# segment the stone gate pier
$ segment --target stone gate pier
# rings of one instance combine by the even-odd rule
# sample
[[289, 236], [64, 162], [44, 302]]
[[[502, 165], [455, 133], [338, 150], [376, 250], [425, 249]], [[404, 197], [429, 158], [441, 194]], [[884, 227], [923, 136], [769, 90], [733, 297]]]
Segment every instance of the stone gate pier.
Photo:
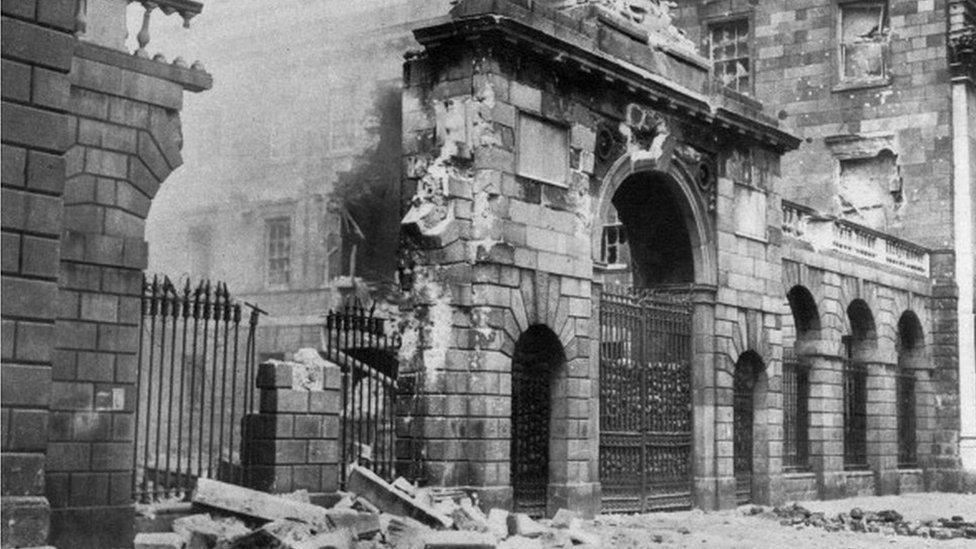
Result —
[[[600, 8], [555, 11], [532, 1], [482, 1], [459, 2], [447, 20], [414, 31], [424, 51], [409, 55], [403, 71], [403, 175], [413, 195], [403, 222], [402, 281], [412, 297], [401, 354], [397, 453], [399, 473], [432, 485], [463, 487], [478, 492], [481, 501], [543, 515], [564, 507], [592, 514], [602, 509], [648, 509], [690, 505], [711, 508], [734, 506], [737, 482], [733, 470], [733, 370], [743, 352], [755, 356], [761, 402], [750, 424], [753, 499], [782, 498], [782, 440], [777, 421], [781, 351], [780, 317], [786, 300], [782, 283], [780, 198], [777, 189], [780, 154], [799, 145], [756, 102], [712, 84], [707, 63], [672, 28], [641, 26]], [[666, 326], [646, 330], [625, 326], [615, 337], [601, 315], [602, 295], [618, 284], [681, 302], [691, 316], [683, 335]], [[661, 401], [692, 425], [685, 439], [655, 432], [642, 422]], [[685, 397], [657, 386], [635, 364], [681, 365], [674, 382], [687, 389]], [[611, 440], [600, 424], [629, 413], [639, 425]], [[683, 336], [687, 360], [655, 343], [663, 340], [645, 334]], [[660, 494], [648, 486], [665, 470], [684, 486]], [[609, 494], [605, 478], [635, 478], [634, 485]], [[626, 374], [645, 380], [646, 390], [627, 393]], [[601, 392], [614, 376], [621, 389]]]

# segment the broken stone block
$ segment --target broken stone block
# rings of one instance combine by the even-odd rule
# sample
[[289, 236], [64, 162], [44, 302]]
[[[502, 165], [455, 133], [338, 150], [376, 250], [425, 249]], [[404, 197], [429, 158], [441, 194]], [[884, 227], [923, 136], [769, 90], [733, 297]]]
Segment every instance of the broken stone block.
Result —
[[539, 537], [546, 531], [545, 527], [532, 519], [526, 513], [513, 513], [508, 516], [508, 529], [510, 534], [520, 536], [531, 538]]
[[465, 531], [429, 531], [424, 538], [425, 543], [424, 549], [496, 549], [496, 542], [490, 534]]
[[416, 520], [406, 517], [397, 516], [383, 513], [380, 517], [380, 521], [386, 536], [387, 542], [397, 549], [412, 549], [417, 548], [422, 549], [425, 537], [431, 530], [430, 528]]
[[192, 500], [194, 503], [268, 521], [290, 519], [303, 522], [323, 529], [328, 525], [327, 510], [316, 505], [301, 502], [205, 478], [199, 478]]
[[352, 549], [354, 542], [353, 535], [347, 528], [334, 531], [321, 533], [301, 542], [296, 543], [291, 546], [291, 549]]
[[497, 549], [543, 549], [543, 546], [539, 538], [530, 538], [522, 536], [512, 536], [503, 541], [498, 544]]
[[408, 481], [402, 477], [397, 477], [391, 485], [405, 493], [408, 496], [413, 498], [417, 496], [417, 488], [412, 484]]
[[370, 502], [382, 511], [397, 515], [407, 516], [429, 525], [445, 528], [453, 527], [453, 520], [449, 517], [430, 507], [405, 495], [368, 469], [357, 466], [351, 466], [347, 481], [347, 489]]
[[307, 489], [302, 489], [289, 493], [283, 494], [279, 494], [279, 497], [281, 497], [304, 503], [311, 503], [310, 497], [309, 493]]
[[451, 516], [455, 523], [455, 528], [459, 530], [466, 530], [480, 532], [488, 532], [488, 527], [487, 518], [482, 511], [473, 504], [470, 498], [465, 497], [460, 500], [459, 504], [453, 511]]
[[278, 520], [267, 524], [261, 528], [246, 535], [234, 539], [229, 545], [229, 549], [294, 549], [295, 544], [310, 539], [313, 535], [312, 529], [306, 524], [291, 520]]
[[587, 532], [578, 527], [571, 527], [568, 532], [570, 538], [574, 544], [581, 544], [594, 547], [601, 547], [601, 540], [599, 536], [593, 533]]
[[167, 533], [143, 533], [137, 534], [134, 540], [134, 545], [135, 549], [182, 549], [184, 546], [184, 538], [176, 533], [169, 532]]
[[501, 509], [494, 508], [489, 511], [487, 518], [487, 525], [489, 530], [495, 537], [498, 541], [505, 539], [509, 534], [508, 525], [507, 521], [509, 515], [508, 511]]
[[327, 515], [332, 529], [344, 529], [349, 530], [357, 539], [370, 539], [381, 530], [380, 518], [376, 513], [361, 512], [351, 509], [333, 509], [327, 510]]
[[578, 518], [578, 514], [576, 512], [561, 508], [560, 508], [553, 517], [552, 522], [552, 526], [555, 528], [569, 528], [572, 520]]
[[228, 518], [217, 520], [206, 514], [197, 514], [175, 519], [171, 526], [173, 532], [179, 534], [186, 542], [187, 549], [208, 549], [216, 546], [219, 542], [231, 540], [250, 533], [250, 529], [236, 519]]

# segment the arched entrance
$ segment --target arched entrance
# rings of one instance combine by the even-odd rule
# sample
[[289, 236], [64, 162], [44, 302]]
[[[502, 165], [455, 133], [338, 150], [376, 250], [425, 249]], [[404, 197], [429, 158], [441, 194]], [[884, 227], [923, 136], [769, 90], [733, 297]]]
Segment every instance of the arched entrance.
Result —
[[516, 342], [512, 363], [511, 442], [511, 481], [513, 489], [513, 510], [535, 516], [542, 516], [546, 513], [547, 493], [549, 481], [549, 449], [553, 378], [565, 361], [565, 354], [561, 343], [555, 333], [543, 324], [529, 327]]
[[697, 195], [673, 175], [658, 169], [640, 171], [625, 159], [614, 167], [601, 194], [600, 216], [603, 223], [598, 242], [594, 241], [599, 278], [604, 282], [600, 307], [600, 477], [604, 512], [634, 512], [687, 508], [692, 505], [693, 445], [693, 411], [692, 295], [694, 283], [710, 281], [706, 247], [701, 246], [705, 217], [699, 215]]
[[757, 400], [756, 395], [758, 383], [764, 368], [762, 360], [756, 353], [749, 351], [742, 354], [734, 366], [733, 383], [733, 469], [736, 486], [736, 504], [750, 503], [753, 499], [753, 477], [755, 465], [754, 459], [756, 410]]

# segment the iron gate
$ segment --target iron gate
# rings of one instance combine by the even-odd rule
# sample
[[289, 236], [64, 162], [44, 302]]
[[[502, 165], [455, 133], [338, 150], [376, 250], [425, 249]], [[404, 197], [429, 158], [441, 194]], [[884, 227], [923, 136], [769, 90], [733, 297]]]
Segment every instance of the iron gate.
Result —
[[339, 365], [342, 376], [342, 392], [340, 434], [340, 486], [344, 488], [347, 464], [357, 462], [369, 467], [382, 477], [391, 480], [394, 475], [395, 445], [395, 408], [397, 393], [398, 355], [401, 339], [394, 329], [393, 320], [376, 316], [374, 308], [365, 309], [358, 300], [350, 300], [341, 309], [328, 312], [322, 331], [322, 347], [327, 358]]
[[687, 508], [691, 507], [692, 461], [691, 308], [687, 293], [658, 293], [607, 287], [602, 294], [600, 306], [600, 478], [602, 486], [602, 503], [604, 512], [636, 512]]
[[740, 505], [750, 502], [752, 497], [753, 451], [753, 422], [754, 418], [753, 395], [756, 376], [751, 362], [742, 363], [736, 364], [733, 376], [733, 470], [736, 487], [736, 502]]
[[136, 501], [145, 503], [174, 498], [188, 498], [198, 477], [217, 478], [226, 482], [241, 483], [245, 481], [240, 465], [241, 419], [255, 408], [254, 388], [255, 366], [255, 332], [261, 310], [249, 304], [234, 301], [225, 284], [202, 281], [194, 287], [189, 280], [179, 289], [166, 277], [144, 278], [141, 306], [136, 390], [133, 493]]

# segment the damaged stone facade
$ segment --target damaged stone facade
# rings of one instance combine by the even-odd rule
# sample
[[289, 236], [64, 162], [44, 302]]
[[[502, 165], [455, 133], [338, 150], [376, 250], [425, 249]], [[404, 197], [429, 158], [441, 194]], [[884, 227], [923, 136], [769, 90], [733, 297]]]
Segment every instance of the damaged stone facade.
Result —
[[[524, 333], [543, 325], [560, 339], [567, 360], [552, 373], [547, 510], [567, 507], [590, 513], [600, 509], [599, 448], [599, 298], [606, 283], [640, 287], [683, 286], [693, 302], [694, 504], [707, 509], [734, 506], [732, 381], [738, 364], [757, 356], [764, 368], [757, 385], [751, 493], [755, 502], [959, 487], [958, 463], [943, 445], [953, 433], [946, 403], [958, 389], [942, 383], [936, 347], [923, 347], [935, 338], [927, 250], [871, 230], [886, 225], [905, 204], [905, 151], [884, 135], [830, 138], [834, 159], [846, 161], [843, 172], [851, 202], [871, 194], [884, 202], [884, 215], [847, 225], [815, 211], [799, 214], [808, 232], [795, 228], [785, 194], [799, 201], [794, 150], [806, 146], [782, 130], [759, 104], [708, 79], [708, 61], [679, 48], [659, 45], [624, 18], [570, 7], [558, 12], [533, 3], [468, 1], [454, 7], [452, 23], [415, 31], [425, 51], [409, 55], [405, 68], [403, 154], [407, 187], [417, 188], [404, 220], [404, 262], [411, 266], [400, 379], [404, 407], [399, 411], [398, 454], [400, 473], [430, 484], [469, 487], [494, 504], [512, 504], [513, 361]], [[808, 448], [802, 467], [789, 462], [783, 434], [785, 352], [812, 371]], [[867, 362], [867, 463], [863, 470], [846, 470], [843, 443], [843, 372], [848, 359]], [[899, 461], [894, 380], [899, 372], [914, 375], [917, 459], [908, 469]], [[908, 259], [896, 270], [843, 255], [872, 256], [879, 245]], [[540, 149], [555, 159], [564, 135], [566, 159], [564, 177], [555, 177], [551, 163], [533, 163]], [[879, 189], [857, 187], [862, 178]]]

